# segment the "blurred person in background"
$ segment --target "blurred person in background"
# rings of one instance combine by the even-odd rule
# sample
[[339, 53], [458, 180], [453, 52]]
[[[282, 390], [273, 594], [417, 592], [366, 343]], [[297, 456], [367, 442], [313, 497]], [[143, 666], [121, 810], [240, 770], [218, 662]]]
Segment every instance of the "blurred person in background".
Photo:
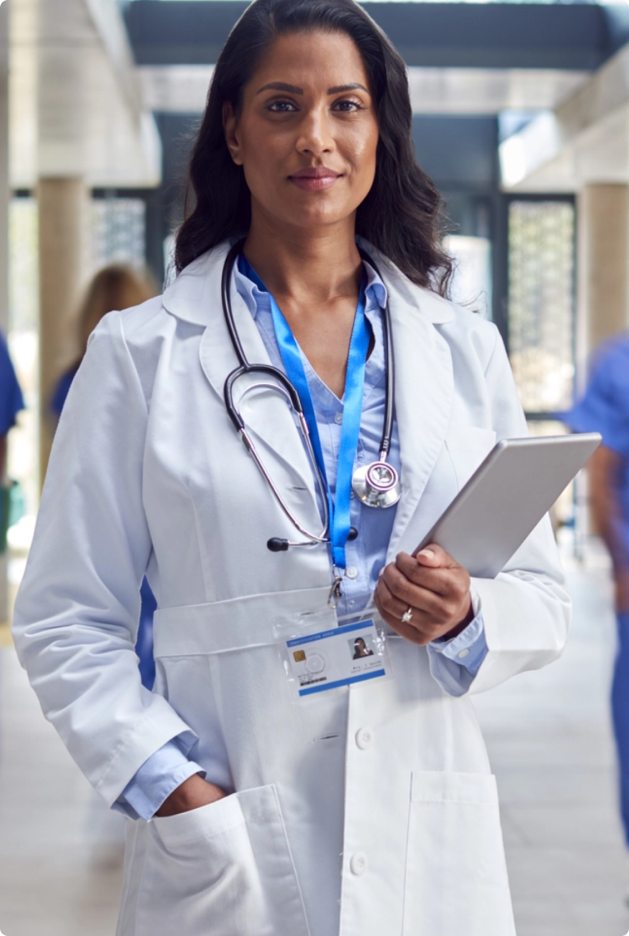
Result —
[[585, 394], [568, 415], [566, 421], [575, 432], [599, 431], [603, 437], [603, 443], [591, 458], [588, 467], [590, 505], [596, 530], [604, 540], [612, 561], [618, 641], [611, 696], [613, 724], [618, 753], [621, 812], [627, 844], [629, 848], [629, 333], [611, 338], [597, 349]]
[[9, 431], [15, 424], [18, 413], [25, 408], [22, 392], [12, 363], [4, 336], [0, 332], [0, 479], [3, 486], [7, 481], [7, 439]]
[[[99, 271], [93, 278], [87, 289], [80, 311], [78, 320], [80, 349], [79, 357], [61, 374], [53, 394], [50, 405], [53, 415], [58, 422], [71, 386], [85, 355], [90, 335], [106, 314], [115, 310], [124, 310], [141, 304], [156, 295], [157, 289], [146, 275], [142, 277], [127, 264], [112, 264]], [[145, 688], [152, 689], [155, 678], [155, 665], [153, 653], [153, 618], [156, 607], [156, 600], [145, 577], [140, 588], [141, 608], [136, 647], [142, 681]]]
[[127, 309], [139, 305], [157, 294], [157, 290], [147, 277], [142, 277], [131, 267], [125, 264], [112, 264], [100, 270], [93, 278], [87, 288], [78, 316], [79, 344], [80, 352], [78, 357], [64, 372], [59, 379], [51, 400], [51, 408], [58, 421], [74, 378], [84, 358], [90, 336], [103, 317], [111, 311]]
[[0, 553], [6, 548], [6, 535], [9, 518], [9, 492], [14, 483], [8, 478], [8, 434], [11, 428], [15, 425], [18, 413], [25, 408], [22, 392], [12, 363], [4, 336], [0, 332], [0, 484], [3, 496], [0, 500]]

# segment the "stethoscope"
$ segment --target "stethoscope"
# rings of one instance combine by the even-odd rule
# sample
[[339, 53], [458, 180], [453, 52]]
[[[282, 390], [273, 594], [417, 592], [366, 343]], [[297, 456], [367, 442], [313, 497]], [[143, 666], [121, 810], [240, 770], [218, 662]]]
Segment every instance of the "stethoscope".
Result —
[[[326, 493], [327, 483], [317, 462], [301, 400], [293, 384], [283, 372], [271, 365], [249, 363], [236, 328], [231, 301], [230, 286], [233, 269], [245, 243], [243, 239], [231, 248], [225, 262], [222, 275], [222, 301], [224, 317], [239, 364], [228, 376], [224, 385], [224, 400], [227, 412], [243, 442], [269, 486], [277, 502], [291, 523], [307, 540], [296, 543], [276, 536], [268, 540], [267, 547], [274, 552], [286, 551], [291, 547], [311, 546], [330, 543], [330, 517]], [[320, 492], [323, 509], [323, 529], [318, 533], [311, 532], [301, 524], [284, 500], [246, 428], [245, 423], [234, 401], [234, 386], [239, 379], [252, 374], [264, 378], [248, 385], [240, 397], [240, 403], [250, 391], [264, 388], [283, 394], [297, 418], [304, 445]], [[394, 506], [401, 498], [401, 487], [397, 470], [386, 461], [391, 446], [394, 412], [394, 355], [388, 302], [384, 312], [384, 329], [387, 363], [384, 425], [379, 451], [379, 460], [355, 470], [352, 477], [352, 490], [362, 503], [375, 508], [388, 508]], [[361, 258], [379, 272], [373, 261], [364, 251], [360, 250]], [[349, 539], [355, 538], [357, 533], [352, 529]]]

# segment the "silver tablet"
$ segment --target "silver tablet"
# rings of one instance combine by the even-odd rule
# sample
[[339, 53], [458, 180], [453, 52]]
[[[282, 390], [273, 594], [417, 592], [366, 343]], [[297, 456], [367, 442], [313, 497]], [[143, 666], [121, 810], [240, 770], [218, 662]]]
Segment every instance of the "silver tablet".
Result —
[[442, 547], [473, 576], [494, 579], [599, 445], [603, 437], [597, 432], [553, 437], [540, 437], [504, 440], [498, 443], [451, 503], [418, 547], [417, 551], [432, 542]]

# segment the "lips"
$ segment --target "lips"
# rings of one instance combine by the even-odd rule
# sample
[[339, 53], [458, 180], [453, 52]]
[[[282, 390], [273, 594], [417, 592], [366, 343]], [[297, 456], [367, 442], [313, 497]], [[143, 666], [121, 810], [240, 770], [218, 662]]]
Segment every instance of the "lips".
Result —
[[307, 167], [297, 171], [289, 176], [289, 180], [298, 187], [304, 190], [313, 191], [320, 191], [330, 189], [338, 180], [342, 174], [325, 167]]

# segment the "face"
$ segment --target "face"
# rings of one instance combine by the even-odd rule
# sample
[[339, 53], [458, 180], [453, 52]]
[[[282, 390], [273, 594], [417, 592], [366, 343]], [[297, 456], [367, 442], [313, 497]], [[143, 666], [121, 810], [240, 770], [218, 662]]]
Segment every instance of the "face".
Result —
[[252, 197], [252, 218], [263, 216], [273, 224], [300, 228], [321, 227], [354, 221], [356, 210], [371, 189], [375, 177], [378, 127], [368, 76], [358, 49], [351, 38], [343, 33], [310, 32], [285, 35], [277, 39], [260, 63], [250, 82], [245, 86], [240, 113], [236, 115], [227, 103], [224, 110], [226, 140], [234, 162], [242, 166]]

